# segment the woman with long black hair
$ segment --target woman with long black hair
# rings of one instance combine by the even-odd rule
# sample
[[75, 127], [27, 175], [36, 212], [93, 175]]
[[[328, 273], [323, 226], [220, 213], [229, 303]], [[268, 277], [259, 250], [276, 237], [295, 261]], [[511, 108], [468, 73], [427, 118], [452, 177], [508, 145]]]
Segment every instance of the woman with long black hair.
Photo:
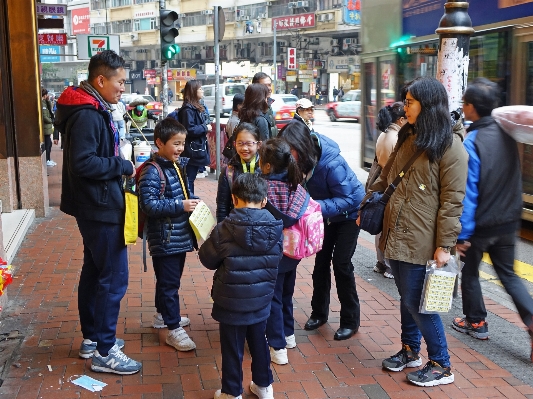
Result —
[[260, 136], [260, 141], [265, 141], [272, 137], [270, 119], [267, 114], [269, 109], [268, 102], [268, 96], [269, 92], [265, 85], [257, 83], [253, 83], [246, 88], [244, 100], [241, 110], [239, 112], [239, 116], [240, 122], [246, 122], [254, 124], [259, 128]]
[[340, 314], [340, 326], [334, 335], [334, 340], [346, 340], [357, 332], [360, 325], [360, 306], [356, 288], [352, 259], [357, 243], [359, 228], [355, 222], [360, 203], [364, 195], [364, 188], [346, 161], [340, 154], [339, 146], [332, 140], [325, 136], [310, 132], [305, 123], [290, 123], [279, 134], [288, 143], [301, 171], [305, 175], [303, 184], [312, 198], [320, 204], [324, 220], [324, 238], [322, 250], [316, 254], [312, 278], [313, 280], [312, 311], [305, 325], [305, 330], [314, 330], [327, 322], [329, 313], [331, 282], [331, 265], [332, 265], [337, 288], [337, 294], [341, 305]]
[[384, 368], [391, 371], [400, 371], [407, 367], [416, 367], [422, 364], [419, 354], [422, 336], [426, 342], [429, 360], [423, 368], [407, 375], [409, 381], [420, 386], [432, 386], [451, 383], [455, 380], [450, 367], [450, 358], [443, 324], [438, 314], [424, 314], [419, 312], [421, 297], [426, 274], [426, 261], [434, 259], [441, 268], [450, 258], [450, 250], [455, 244], [461, 228], [459, 219], [463, 208], [462, 202], [465, 194], [468, 156], [462, 144], [463, 130], [461, 123], [454, 124], [449, 112], [447, 92], [442, 84], [434, 78], [423, 77], [416, 79], [409, 85], [404, 107], [408, 122], [398, 133], [398, 143], [377, 180], [371, 186], [365, 200], [374, 192], [383, 192], [402, 170], [411, 158], [422, 150], [397, 187], [386, 206], [381, 239], [379, 245], [390, 265], [400, 297], [401, 334], [402, 350], [381, 362]]
[[187, 129], [187, 134], [184, 151], [181, 156], [189, 159], [186, 165], [186, 173], [191, 193], [194, 193], [194, 184], [199, 168], [209, 165], [210, 161], [209, 151], [207, 139], [207, 133], [212, 130], [209, 115], [206, 109], [202, 104], [202, 100], [204, 96], [201, 84], [198, 80], [191, 80], [187, 82], [183, 91], [183, 104], [178, 113], [178, 121]]

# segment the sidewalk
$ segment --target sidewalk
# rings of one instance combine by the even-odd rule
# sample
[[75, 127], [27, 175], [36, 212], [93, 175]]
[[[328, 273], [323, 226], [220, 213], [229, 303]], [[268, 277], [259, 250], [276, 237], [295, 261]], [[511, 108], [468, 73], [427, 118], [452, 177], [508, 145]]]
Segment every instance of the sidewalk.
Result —
[[[198, 347], [195, 351], [183, 353], [164, 344], [166, 331], [150, 328], [154, 310], [154, 274], [150, 267], [147, 273], [142, 272], [141, 245], [129, 246], [130, 285], [123, 301], [116, 334], [126, 341], [124, 352], [144, 364], [141, 373], [129, 376], [95, 373], [90, 370], [90, 360], [79, 359], [78, 351], [82, 338], [78, 321], [77, 300], [77, 286], [82, 259], [82, 242], [74, 219], [58, 211], [62, 152], [54, 147], [52, 158], [59, 164], [54, 168], [49, 168], [50, 202], [54, 207], [49, 217], [36, 220], [13, 263], [16, 269], [15, 280], [9, 288], [9, 307], [3, 311], [0, 328], [4, 338], [11, 332], [10, 342], [21, 343], [14, 350], [12, 365], [4, 371], [0, 397], [15, 399], [123, 398], [134, 399], [166, 399], [170, 398], [209, 399], [220, 386], [220, 344], [217, 323], [210, 317], [212, 302], [209, 296], [213, 272], [202, 267], [195, 252], [188, 254], [180, 292], [183, 314], [191, 319], [191, 326], [185, 328]], [[328, 323], [317, 330], [309, 332], [302, 329], [310, 313], [313, 259], [305, 259], [300, 265], [294, 298], [297, 348], [289, 350], [289, 365], [273, 365], [275, 397], [292, 399], [355, 398], [477, 398], [486, 397], [533, 398], [533, 387], [526, 385], [512, 375], [452, 336], [448, 335], [455, 384], [422, 389], [405, 381], [406, 372], [393, 373], [382, 370], [381, 360], [400, 350], [399, 302], [370, 283], [356, 276], [358, 292], [361, 303], [361, 328], [354, 337], [345, 341], [333, 341], [333, 334], [339, 326], [339, 309], [335, 287], [332, 288], [331, 309]], [[196, 180], [197, 194], [215, 210], [216, 183], [212, 174], [208, 178]], [[108, 384], [100, 393], [92, 393], [69, 382], [83, 373]], [[257, 398], [249, 391], [251, 358], [246, 353], [244, 365], [244, 398]], [[360, 250], [373, 250], [374, 244], [361, 237], [354, 258], [356, 271], [362, 266]], [[515, 321], [518, 315], [506, 314], [501, 316]]]

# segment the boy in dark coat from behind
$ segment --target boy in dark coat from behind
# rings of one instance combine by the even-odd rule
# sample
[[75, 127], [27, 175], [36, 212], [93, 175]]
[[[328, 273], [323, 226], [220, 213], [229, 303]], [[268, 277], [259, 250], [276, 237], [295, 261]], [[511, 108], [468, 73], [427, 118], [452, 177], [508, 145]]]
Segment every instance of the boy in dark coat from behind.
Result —
[[267, 201], [267, 182], [255, 174], [246, 173], [238, 176], [232, 187], [232, 195], [234, 206], [228, 217], [218, 224], [199, 251], [200, 260], [205, 267], [215, 271], [211, 295], [214, 302], [211, 316], [220, 323], [220, 335], [222, 358], [222, 389], [215, 392], [215, 398], [241, 398], [242, 390], [242, 363], [244, 352], [244, 344], [246, 338], [252, 358], [252, 379], [250, 390], [260, 398], [273, 398], [272, 377], [269, 348], [265, 336], [266, 323], [269, 313], [277, 276], [277, 266], [282, 256], [283, 222], [275, 219], [264, 207]]

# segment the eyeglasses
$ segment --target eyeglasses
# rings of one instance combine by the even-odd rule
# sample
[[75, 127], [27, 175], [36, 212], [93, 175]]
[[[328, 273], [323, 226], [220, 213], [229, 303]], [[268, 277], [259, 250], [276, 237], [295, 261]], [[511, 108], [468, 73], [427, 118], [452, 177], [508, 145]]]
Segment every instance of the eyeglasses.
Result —
[[413, 99], [405, 99], [404, 102], [405, 107], [410, 108], [410, 106], [416, 101]]
[[243, 148], [252, 148], [259, 143], [258, 142], [258, 141], [243, 142], [239, 141], [240, 142], [235, 142], [236, 147]]

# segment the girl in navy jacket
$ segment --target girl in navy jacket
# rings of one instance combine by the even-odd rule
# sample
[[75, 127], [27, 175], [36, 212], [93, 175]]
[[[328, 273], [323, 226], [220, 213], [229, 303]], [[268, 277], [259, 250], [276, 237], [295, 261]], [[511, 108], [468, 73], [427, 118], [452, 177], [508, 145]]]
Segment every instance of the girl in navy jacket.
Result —
[[[309, 195], [301, 185], [302, 175], [296, 161], [291, 154], [290, 146], [283, 139], [270, 139], [260, 147], [260, 164], [263, 175], [268, 181], [268, 200], [267, 209], [271, 211], [275, 217], [282, 219], [285, 228], [292, 226], [302, 217], [309, 201]], [[281, 364], [288, 364], [287, 348], [294, 348], [296, 344], [294, 330], [293, 304], [292, 300], [296, 278], [296, 268], [300, 260], [290, 258], [284, 255], [279, 264], [276, 285], [270, 311], [270, 315], [267, 324], [266, 334], [269, 344], [272, 363]]]

